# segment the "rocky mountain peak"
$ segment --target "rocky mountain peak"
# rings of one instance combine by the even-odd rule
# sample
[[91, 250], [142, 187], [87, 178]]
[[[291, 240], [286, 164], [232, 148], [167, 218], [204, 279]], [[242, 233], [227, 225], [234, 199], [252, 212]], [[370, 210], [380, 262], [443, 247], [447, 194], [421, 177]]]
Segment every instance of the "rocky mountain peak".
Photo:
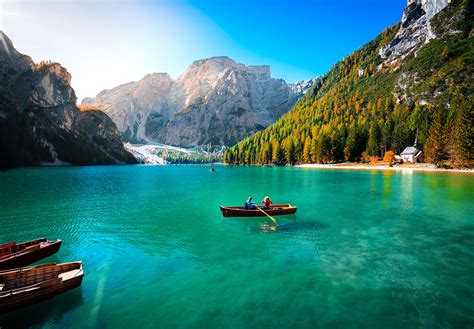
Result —
[[380, 49], [379, 54], [382, 58], [386, 58], [390, 61], [398, 57], [404, 57], [419, 45], [428, 42], [430, 39], [437, 38], [431, 27], [430, 21], [435, 15], [446, 7], [452, 0], [408, 0], [402, 16], [400, 28], [393, 40]]
[[115, 125], [105, 113], [98, 111], [88, 111], [80, 112], [76, 105], [76, 95], [70, 84], [72, 75], [57, 62], [45, 61], [35, 64], [30, 57], [19, 53], [13, 46], [12, 42], [4, 33], [0, 31], [0, 168], [30, 165], [38, 165], [42, 163], [59, 164], [94, 164], [117, 163], [135, 163], [133, 156], [124, 149]]
[[54, 63], [47, 61], [31, 65], [31, 73], [23, 75], [22, 79], [30, 80], [30, 93], [28, 98], [31, 104], [40, 107], [47, 107], [58, 106], [66, 104], [76, 105], [77, 98], [73, 89], [70, 84], [72, 78], [70, 73], [58, 63]]
[[48, 75], [55, 76], [55, 78], [62, 80], [65, 84], [70, 85], [72, 80], [72, 75], [60, 64], [55, 62], [47, 61], [43, 61], [39, 63], [31, 66], [32, 71], [41, 74], [45, 76]]
[[192, 63], [178, 79], [179, 80], [187, 80], [193, 75], [198, 75], [202, 78], [207, 76], [207, 78], [217, 76], [223, 71], [227, 69], [234, 69], [238, 67], [238, 64], [233, 60], [228, 57], [224, 56], [217, 57], [212, 57], [210, 58], [197, 60]]
[[202, 78], [206, 78], [221, 77], [230, 71], [235, 71], [251, 75], [260, 80], [267, 80], [271, 79], [271, 71], [269, 65], [251, 65], [247, 66], [236, 61], [226, 56], [218, 56], [205, 59], [195, 60], [177, 80], [188, 80], [191, 75], [198, 75]]
[[17, 74], [23, 72], [27, 70], [34, 64], [32, 59], [28, 56], [20, 53], [14, 47], [12, 42], [6, 34], [2, 31], [0, 31], [0, 60], [3, 64], [7, 65], [15, 66], [16, 70], [11, 70], [8, 72], [0, 72], [0, 76], [4, 81], [8, 80], [15, 79]]
[[19, 54], [14, 47], [12, 42], [8, 36], [2, 31], [0, 29], [0, 55], [8, 55], [10, 56]]
[[140, 81], [148, 81], [161, 83], [163, 81], [174, 81], [168, 73], [152, 73], [144, 76]]
[[230, 66], [238, 64], [232, 59], [227, 56], [215, 56], [213, 57], [212, 57], [196, 60], [190, 65], [191, 67], [196, 66], [201, 66], [205, 64], [214, 65], [223, 65]]
[[243, 138], [272, 123], [291, 108], [301, 95], [302, 86], [298, 91], [282, 80], [272, 78], [270, 65], [257, 65], [247, 66], [225, 56], [196, 60], [174, 81], [166, 74], [150, 74], [137, 82], [123, 85], [102, 92], [94, 98], [84, 99], [83, 104], [100, 104], [104, 111], [111, 116], [125, 140], [135, 142], [156, 142], [179, 146], [192, 146], [208, 144], [219, 145], [230, 145]]
[[299, 95], [300, 97], [306, 93], [310, 88], [318, 79], [317, 77], [315, 78], [310, 79], [306, 80], [303, 80], [293, 84], [290, 84], [290, 86], [295, 94]]

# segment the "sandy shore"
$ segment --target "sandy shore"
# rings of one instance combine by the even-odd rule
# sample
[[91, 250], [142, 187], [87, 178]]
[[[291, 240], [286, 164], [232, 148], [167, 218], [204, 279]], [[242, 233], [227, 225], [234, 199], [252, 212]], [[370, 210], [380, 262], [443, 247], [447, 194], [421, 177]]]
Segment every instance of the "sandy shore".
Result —
[[398, 171], [403, 173], [418, 172], [439, 172], [454, 173], [473, 174], [474, 170], [468, 169], [445, 169], [437, 168], [433, 165], [421, 164], [413, 164], [409, 165], [405, 164], [403, 165], [390, 167], [387, 165], [367, 165], [351, 163], [341, 163], [339, 164], [308, 164], [296, 165], [295, 167], [305, 168], [322, 169], [350, 170], [367, 170], [390, 171]]

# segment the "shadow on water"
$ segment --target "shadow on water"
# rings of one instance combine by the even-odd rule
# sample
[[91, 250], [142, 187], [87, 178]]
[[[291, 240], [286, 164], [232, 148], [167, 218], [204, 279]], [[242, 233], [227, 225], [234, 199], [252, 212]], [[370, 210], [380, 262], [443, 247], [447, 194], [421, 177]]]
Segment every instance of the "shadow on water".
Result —
[[55, 323], [61, 319], [64, 315], [66, 313], [83, 305], [84, 303], [82, 289], [79, 287], [59, 295], [47, 300], [4, 314], [0, 314], [0, 328], [25, 328], [47, 323]]
[[277, 233], [305, 231], [315, 231], [323, 229], [329, 227], [326, 223], [315, 221], [296, 221], [296, 217], [295, 219], [289, 222], [277, 221], [277, 223], [273, 223], [268, 221], [261, 222], [257, 225], [253, 225], [249, 227], [249, 232], [266, 233]]
[[[255, 233], [276, 233], [306, 231], [315, 231], [329, 227], [329, 225], [323, 222], [317, 221], [298, 221], [296, 215], [290, 215], [282, 217], [276, 217], [276, 223], [272, 222], [269, 218], [263, 217], [236, 217], [232, 218], [235, 225], [252, 222], [253, 223], [247, 226], [247, 231]], [[226, 221], [230, 221], [227, 218]]]

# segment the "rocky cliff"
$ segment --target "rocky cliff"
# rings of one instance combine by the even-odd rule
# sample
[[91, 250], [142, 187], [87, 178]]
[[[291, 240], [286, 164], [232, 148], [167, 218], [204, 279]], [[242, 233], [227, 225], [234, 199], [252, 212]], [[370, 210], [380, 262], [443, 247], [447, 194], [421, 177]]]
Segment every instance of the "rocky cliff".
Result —
[[36, 64], [29, 57], [18, 52], [8, 37], [0, 30], [0, 168], [44, 164], [67, 164], [84, 165], [89, 164], [136, 163], [134, 157], [124, 149], [115, 125], [105, 114], [99, 111], [90, 111], [82, 113], [76, 106], [76, 96], [70, 85], [71, 75], [59, 63], [43, 62]]
[[446, 7], [452, 0], [408, 0], [402, 16], [400, 28], [394, 38], [386, 45], [380, 49], [379, 53], [382, 58], [388, 58], [393, 59], [397, 57], [405, 57], [414, 49], [418, 46], [428, 42], [437, 37], [431, 25], [431, 20], [435, 15]]
[[101, 92], [94, 98], [85, 98], [82, 104], [96, 104], [114, 120], [124, 140], [135, 142], [158, 142], [171, 145], [192, 146], [208, 144], [217, 145], [231, 145], [244, 138], [269, 125], [289, 110], [309, 87], [314, 80], [306, 81], [296, 86], [286, 84], [283, 80], [272, 79], [269, 66], [244, 66], [227, 57], [215, 57], [196, 61], [175, 81], [166, 73], [149, 74], [139, 81], [126, 84]]

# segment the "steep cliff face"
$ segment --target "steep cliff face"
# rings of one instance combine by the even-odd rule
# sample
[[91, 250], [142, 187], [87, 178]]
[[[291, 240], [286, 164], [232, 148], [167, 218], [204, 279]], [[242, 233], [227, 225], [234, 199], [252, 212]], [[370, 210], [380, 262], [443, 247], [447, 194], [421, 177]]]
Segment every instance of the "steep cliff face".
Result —
[[[8, 37], [0, 31], [0, 167], [9, 167], [45, 164], [66, 164], [136, 163], [134, 157], [124, 149], [114, 123], [102, 113], [87, 112], [82, 114], [76, 106], [76, 96], [70, 85], [71, 77], [67, 70], [57, 63], [43, 62], [36, 65], [29, 57], [22, 54], [17, 51]], [[91, 121], [97, 122], [95, 126], [90, 124]], [[103, 139], [105, 135], [110, 143]]]
[[114, 121], [124, 140], [129, 141], [144, 141], [148, 139], [145, 132], [147, 126], [147, 122], [157, 118], [168, 117], [170, 112], [166, 97], [169, 94], [173, 81], [168, 74], [156, 73], [158, 74], [149, 74], [139, 81], [121, 85], [110, 90], [105, 90], [98, 94], [96, 98], [87, 98], [83, 100], [82, 104], [91, 104], [96, 106], [109, 115]]
[[150, 141], [173, 145], [192, 146], [207, 144], [220, 145], [230, 145], [272, 123], [289, 110], [310, 85], [312, 80], [296, 87], [286, 84], [283, 80], [271, 79], [270, 66], [244, 66], [227, 57], [215, 57], [196, 61], [174, 82], [168, 74], [149, 74], [138, 82], [129, 83], [100, 93], [97, 97], [84, 99], [83, 104], [98, 104], [116, 123], [125, 140], [145, 142]]
[[437, 37], [431, 26], [431, 20], [435, 15], [446, 7], [452, 0], [408, 0], [407, 5], [403, 13], [400, 28], [393, 40], [380, 49], [379, 53], [382, 58], [393, 58], [402, 56], [406, 56], [416, 47], [425, 43], [430, 42], [428, 41]]

